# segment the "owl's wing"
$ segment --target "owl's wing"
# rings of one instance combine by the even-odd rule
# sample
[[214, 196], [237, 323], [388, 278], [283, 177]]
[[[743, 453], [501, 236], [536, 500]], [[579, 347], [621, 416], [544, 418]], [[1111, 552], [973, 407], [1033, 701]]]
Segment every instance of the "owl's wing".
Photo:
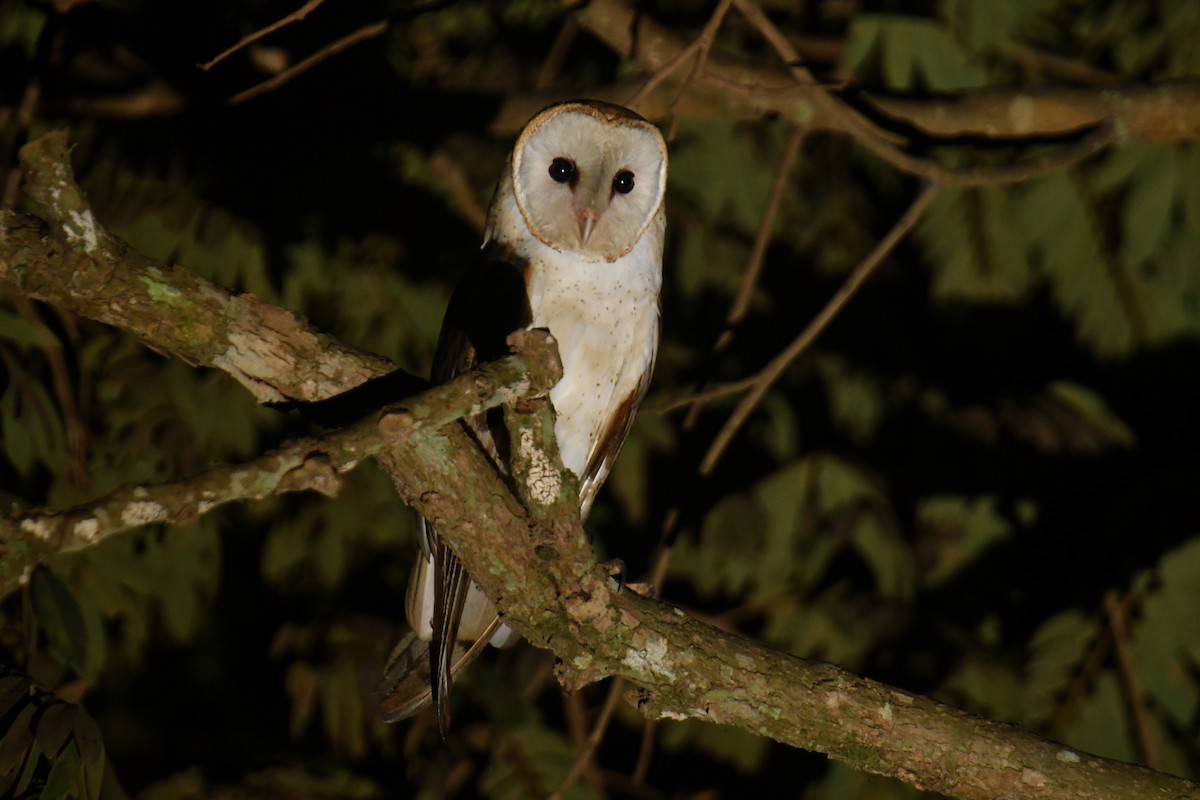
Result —
[[[453, 680], [472, 661], [500, 625], [495, 618], [467, 649], [459, 639], [464, 607], [472, 590], [472, 580], [455, 553], [441, 540], [433, 526], [421, 518], [419, 536], [424, 559], [432, 561], [434, 577], [431, 597], [417, 596], [415, 603], [433, 602], [431, 618], [431, 639], [427, 646], [414, 636], [401, 642], [394, 651], [378, 694], [385, 695], [384, 710], [389, 720], [403, 719], [432, 702], [437, 706], [440, 730], [445, 737], [450, 718], [448, 699]], [[455, 290], [445, 316], [432, 371], [433, 383], [441, 384], [479, 363], [505, 355], [507, 335], [529, 324], [531, 317], [525, 279], [525, 264], [510, 248], [489, 243], [477, 268]], [[499, 409], [461, 421], [483, 450], [499, 465], [506, 464], [507, 441]]]
[[583, 474], [580, 478], [580, 492], [581, 518], [586, 519], [596, 495], [608, 476], [610, 469], [631, 429], [636, 412], [647, 392], [656, 362], [658, 340], [661, 333], [661, 310], [656, 320], [654, 336], [649, 348], [650, 356], [647, 366], [634, 390], [617, 404], [607, 424], [591, 447]]
[[[395, 722], [408, 718], [430, 705], [433, 699], [433, 683], [431, 673], [430, 643], [420, 639], [414, 631], [409, 631], [394, 648], [385, 667], [384, 676], [374, 691], [384, 722]], [[479, 638], [468, 647], [461, 643], [456, 644], [449, 659], [451, 680], [456, 680], [486, 647], [493, 634], [501, 627], [500, 617], [496, 617]]]

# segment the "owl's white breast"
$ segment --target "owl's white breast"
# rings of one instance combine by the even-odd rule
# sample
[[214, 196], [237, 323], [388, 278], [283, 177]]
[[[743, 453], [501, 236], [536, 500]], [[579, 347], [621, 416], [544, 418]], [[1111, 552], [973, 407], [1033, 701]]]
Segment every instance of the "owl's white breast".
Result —
[[[651, 370], [658, 344], [661, 268], [666, 218], [661, 209], [630, 252], [610, 262], [557, 251], [529, 235], [512, 195], [510, 175], [504, 174], [490, 212], [486, 238], [510, 245], [515, 254], [528, 262], [526, 279], [531, 315], [530, 327], [547, 328], [557, 340], [564, 376], [549, 394], [557, 415], [555, 432], [564, 466], [583, 477], [591, 453], [619, 409], [638, 388], [644, 376]], [[585, 488], [584, 515], [592, 499]], [[599, 474], [593, 482], [598, 487], [607, 475]]]
[[542, 246], [540, 257], [531, 259], [527, 281], [533, 327], [547, 327], [557, 340], [564, 371], [562, 380], [552, 389], [550, 397], [558, 416], [555, 431], [564, 465], [582, 477], [593, 447], [609, 425], [618, 408], [635, 392], [652, 363], [657, 346], [661, 263], [649, 230], [632, 252], [613, 262], [588, 263]]

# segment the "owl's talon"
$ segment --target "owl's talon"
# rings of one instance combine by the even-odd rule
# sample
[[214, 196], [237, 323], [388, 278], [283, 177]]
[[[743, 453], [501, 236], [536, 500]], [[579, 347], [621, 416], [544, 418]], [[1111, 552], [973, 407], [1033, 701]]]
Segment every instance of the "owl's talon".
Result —
[[625, 562], [619, 558], [614, 558], [600, 563], [600, 565], [607, 573], [610, 577], [614, 578], [617, 585], [617, 592], [621, 591], [625, 585], [625, 577], [627, 569]]
[[656, 599], [658, 596], [657, 588], [652, 584], [647, 582], [630, 582], [623, 585], [625, 589], [641, 597], [649, 599]]

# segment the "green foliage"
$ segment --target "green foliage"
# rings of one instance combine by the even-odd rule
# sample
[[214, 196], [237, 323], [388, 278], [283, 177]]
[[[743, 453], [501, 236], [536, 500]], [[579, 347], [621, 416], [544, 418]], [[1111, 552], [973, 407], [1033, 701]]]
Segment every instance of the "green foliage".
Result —
[[24, 58], [29, 59], [33, 58], [39, 37], [47, 19], [47, 13], [38, 7], [26, 4], [15, 4], [11, 3], [0, 7], [0, 52], [9, 48], [18, 48], [23, 51]]
[[7, 730], [0, 736], [0, 793], [8, 797], [35, 796], [43, 798], [89, 800], [99, 797], [106, 764], [105, 750], [100, 728], [81, 706], [66, 702], [35, 686], [26, 677], [9, 674], [0, 677], [0, 718], [8, 720]]
[[1193, 724], [1200, 705], [1200, 622], [1194, 611], [1200, 598], [1200, 539], [1193, 539], [1182, 547], [1166, 555], [1159, 564], [1156, 584], [1140, 605], [1140, 619], [1133, 630], [1131, 649], [1142, 685], [1154, 707], [1168, 724], [1185, 728]]
[[379, 719], [370, 693], [371, 681], [365, 679], [374, 665], [381, 663], [385, 655], [380, 649], [380, 631], [351, 620], [323, 626], [286, 625], [280, 629], [271, 645], [271, 655], [278, 660], [288, 660], [284, 680], [284, 689], [291, 704], [290, 735], [295, 742], [300, 740], [318, 718], [324, 737], [337, 751], [356, 761], [361, 761], [375, 749], [388, 749], [391, 729]]
[[1001, 45], [1030, 27], [1049, 11], [1054, 4], [1045, 0], [944, 0], [940, 5], [941, 16], [949, 23], [951, 30], [963, 39], [975, 51], [985, 51]]
[[[561, 733], [541, 726], [527, 725], [506, 731], [499, 737], [487, 770], [480, 778], [480, 788], [485, 796], [494, 800], [520, 800], [545, 797], [562, 783], [575, 758], [575, 753], [568, 739]], [[597, 796], [587, 783], [577, 783], [562, 795], [573, 800], [585, 800]]]
[[957, 496], [938, 496], [924, 499], [917, 508], [917, 525], [922, 538], [924, 566], [921, 577], [922, 583], [930, 587], [935, 587], [958, 574], [966, 567], [983, 556], [989, 548], [1013, 535], [1013, 524], [997, 510], [997, 498], [991, 495], [972, 498]]
[[949, 92], [981, 87], [986, 84], [986, 72], [967, 49], [953, 39], [945, 25], [936, 21], [888, 14], [858, 14], [850, 27], [844, 59], [847, 67], [859, 77], [863, 77], [869, 65], [873, 65], [879, 70], [885, 85], [892, 90], [909, 91], [919, 88], [934, 92]]
[[[1200, 333], [1200, 299], [1191, 254], [1200, 243], [1194, 208], [1200, 201], [1200, 179], [1191, 148], [1159, 147], [1117, 152], [1101, 161], [1087, 180], [1059, 173], [1021, 187], [942, 193], [917, 229], [933, 273], [933, 295], [940, 301], [1020, 303], [1034, 286], [1048, 285], [1063, 313], [1074, 322], [1079, 339], [1098, 355], [1113, 358]], [[1119, 202], [1121, 226], [1119, 238], [1110, 241], [1099, 220], [1097, 202]]]
[[268, 281], [261, 234], [248, 224], [225, 210], [203, 201], [187, 184], [179, 172], [167, 180], [134, 171], [115, 154], [96, 162], [95, 169], [88, 173], [83, 184], [96, 214], [113, 233], [130, 242], [138, 251], [151, 258], [168, 263], [179, 263], [224, 287], [252, 292], [267, 299], [274, 299], [276, 295]]
[[661, 735], [661, 745], [666, 751], [697, 750], [712, 758], [729, 764], [743, 773], [753, 773], [760, 769], [769, 751], [769, 743], [764, 739], [741, 730], [721, 725], [714, 725], [692, 720], [685, 720], [663, 727]]

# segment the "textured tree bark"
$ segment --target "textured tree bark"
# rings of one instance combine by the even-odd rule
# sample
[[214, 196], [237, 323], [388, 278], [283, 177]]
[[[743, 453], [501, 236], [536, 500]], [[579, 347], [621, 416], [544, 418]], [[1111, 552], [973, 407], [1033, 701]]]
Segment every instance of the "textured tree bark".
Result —
[[[962, 798], [1100, 798], [1200, 798], [1200, 786], [1162, 773], [1079, 753], [1010, 725], [991, 722], [823, 664], [799, 659], [696, 621], [671, 605], [622, 591], [595, 560], [578, 516], [571, 474], [563, 470], [553, 440], [553, 411], [532, 390], [556, 379], [546, 341], [515, 344], [543, 354], [525, 364], [544, 370], [516, 383], [453, 385], [432, 409], [433, 395], [422, 419], [415, 400], [402, 411], [372, 415], [364, 425], [382, 442], [378, 459], [392, 475], [400, 498], [433, 522], [510, 623], [537, 646], [551, 649], [558, 658], [558, 674], [565, 687], [576, 688], [610, 675], [620, 675], [635, 685], [628, 697], [646, 716], [673, 719], [693, 718], [730, 725], [834, 757], [864, 771], [894, 776], [915, 786]], [[155, 349], [245, 376], [246, 364], [212, 358], [229, 344], [230, 317], [237, 318], [240, 301], [180, 269], [160, 270], [99, 229], [71, 180], [62, 136], [29, 150], [43, 171], [28, 171], [35, 181], [51, 174], [61, 197], [74, 195], [80, 205], [45, 209], [53, 240], [39, 249], [29, 235], [33, 220], [13, 213], [0, 217], [0, 279], [84, 314], [136, 333]], [[381, 358], [356, 354], [284, 311], [261, 308], [254, 313], [288, 322], [263, 333], [239, 327], [240, 353], [259, 352], [265, 339], [276, 358], [257, 361], [248, 387], [260, 397], [329, 392], [388, 369]], [[495, 395], [511, 407], [507, 420], [516, 443], [512, 483], [505, 480], [457, 424], [436, 425], [460, 412], [464, 393], [469, 407]], [[339, 368], [328, 370], [330, 354], [313, 352], [328, 342]], [[182, 306], [190, 316], [186, 331], [174, 321]], [[79, 280], [99, 273], [106, 279], [97, 286]], [[90, 220], [81, 228], [70, 227], [74, 215]], [[42, 192], [44, 207], [57, 196]]]

